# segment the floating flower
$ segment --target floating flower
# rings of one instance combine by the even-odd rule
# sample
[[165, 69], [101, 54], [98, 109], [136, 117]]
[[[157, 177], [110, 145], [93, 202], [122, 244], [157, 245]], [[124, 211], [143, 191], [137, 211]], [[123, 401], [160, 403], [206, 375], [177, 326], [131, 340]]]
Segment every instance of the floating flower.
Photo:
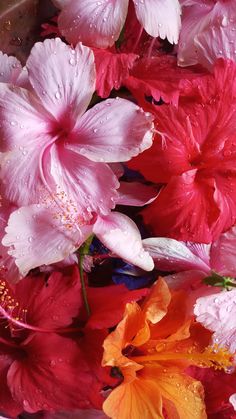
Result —
[[128, 304], [123, 319], [112, 333], [106, 339], [104, 343], [104, 350], [103, 365], [117, 369], [123, 377], [122, 383], [112, 391], [103, 405], [103, 409], [108, 416], [115, 419], [121, 417], [125, 419], [130, 417], [131, 413], [133, 418], [165, 417], [163, 413], [163, 407], [169, 418], [174, 414], [186, 418], [191, 418], [195, 417], [201, 419], [206, 417], [203, 399], [203, 389], [200, 383], [189, 376], [184, 372], [188, 365], [199, 365], [203, 367], [215, 366], [217, 368], [224, 368], [232, 364], [230, 356], [226, 351], [207, 347], [209, 340], [209, 335], [198, 325], [192, 323], [185, 311], [185, 293], [175, 293], [172, 297], [164, 281], [160, 278], [141, 307], [135, 303]]
[[[75, 44], [80, 41], [87, 45], [94, 47], [105, 48], [112, 46], [119, 36], [124, 25], [128, 10], [129, 0], [110, 0], [106, 1], [88, 0], [72, 0], [68, 1], [54, 0], [55, 4], [62, 9], [58, 19], [59, 28], [62, 34], [70, 43]], [[180, 27], [180, 6], [178, 0], [166, 0], [164, 3], [159, 0], [142, 0], [138, 1], [134, 1], [134, 5], [137, 17], [140, 23], [149, 35], [156, 37], [160, 36], [163, 39], [167, 38], [171, 43], [177, 43]]]

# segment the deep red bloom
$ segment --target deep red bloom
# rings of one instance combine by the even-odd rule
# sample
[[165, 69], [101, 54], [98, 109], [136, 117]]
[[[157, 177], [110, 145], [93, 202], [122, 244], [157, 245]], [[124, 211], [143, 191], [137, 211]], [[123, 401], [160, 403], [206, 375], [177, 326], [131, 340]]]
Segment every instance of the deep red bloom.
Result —
[[145, 222], [150, 225], [157, 235], [205, 243], [213, 241], [224, 231], [233, 225], [236, 220], [236, 174], [235, 170], [236, 156], [235, 146], [236, 142], [235, 132], [236, 126], [236, 64], [230, 61], [219, 60], [216, 65], [214, 74], [202, 77], [192, 82], [192, 88], [186, 89], [186, 96], [181, 98], [179, 109], [172, 106], [163, 105], [156, 110], [156, 129], [157, 133], [152, 147], [130, 163], [131, 167], [140, 170], [145, 177], [149, 180], [163, 185], [157, 199], [143, 211]]

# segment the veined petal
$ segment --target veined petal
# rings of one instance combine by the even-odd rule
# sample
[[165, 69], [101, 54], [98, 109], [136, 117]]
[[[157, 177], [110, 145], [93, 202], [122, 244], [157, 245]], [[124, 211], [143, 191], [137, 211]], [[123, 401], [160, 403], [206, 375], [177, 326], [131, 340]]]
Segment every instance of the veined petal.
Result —
[[[40, 103], [34, 95], [28, 91], [22, 88], [4, 84], [0, 88], [0, 109], [1, 127], [0, 125], [1, 144], [0, 151], [8, 151], [31, 145], [37, 146], [37, 145], [41, 146], [47, 142], [47, 134], [50, 122], [49, 114], [44, 109]], [[42, 140], [45, 133], [46, 141]]]
[[150, 272], [154, 266], [153, 261], [149, 254], [144, 251], [139, 231], [135, 224], [130, 218], [123, 214], [116, 212], [112, 212], [111, 214], [105, 217], [99, 217], [94, 226], [93, 231], [102, 242], [107, 247], [118, 256], [130, 263]]
[[64, 213], [55, 206], [51, 208], [41, 205], [32, 205], [28, 207], [23, 207], [18, 210], [13, 212], [10, 216], [6, 230], [6, 234], [2, 241], [3, 245], [12, 247], [8, 253], [16, 259], [16, 263], [22, 275], [26, 275], [30, 269], [46, 264], [50, 264], [61, 261], [71, 253], [75, 251], [86, 239], [91, 234], [92, 226], [84, 226], [79, 229], [72, 225]]
[[192, 269], [197, 270], [201, 270], [210, 273], [210, 266], [203, 260], [191, 251], [191, 248], [189, 248], [188, 243], [181, 242], [174, 239], [165, 238], [161, 237], [160, 238], [156, 237], [157, 238], [149, 238], [143, 240], [143, 244], [146, 251], [148, 251], [153, 258], [155, 262], [158, 269], [166, 271], [183, 271]]
[[88, 110], [78, 122], [76, 128], [74, 129], [73, 136], [68, 143], [67, 147], [80, 153], [93, 161], [112, 162], [117, 162], [126, 161], [151, 146], [152, 142], [152, 122], [153, 118], [150, 113], [144, 113], [142, 109], [128, 100], [118, 98], [116, 99], [109, 99], [94, 106], [92, 109]]
[[134, 1], [135, 8], [138, 19], [148, 34], [154, 37], [159, 37], [163, 39], [167, 38], [170, 43], [176, 43], [177, 45], [178, 40], [180, 27], [181, 23], [180, 19], [181, 11], [180, 5], [178, 0], [147, 0], [145, 1]]
[[117, 178], [109, 166], [103, 163], [96, 163], [79, 154], [75, 151], [68, 149], [69, 145], [66, 143], [58, 145], [53, 144], [45, 157], [43, 164], [46, 182], [56, 191], [56, 197], [61, 200], [63, 205], [69, 207], [74, 215], [81, 218], [81, 222], [92, 219], [92, 213], [101, 214], [107, 214], [115, 205], [114, 200], [117, 194], [116, 189], [119, 185]]
[[[0, 177], [2, 182], [1, 189], [7, 199], [16, 205], [21, 206], [39, 203], [41, 194], [45, 192], [45, 184], [44, 184], [41, 176], [40, 163], [42, 146], [40, 143], [40, 137], [37, 138], [39, 144], [26, 146], [19, 146], [19, 150], [3, 153], [1, 157], [1, 166]], [[42, 137], [42, 143], [44, 142], [46, 137]]]
[[78, 1], [71, 1], [67, 6], [63, 8], [58, 20], [59, 28], [62, 34], [68, 42], [75, 44], [79, 41], [83, 42], [83, 44], [100, 48], [106, 48], [113, 45], [118, 38], [126, 19], [128, 8], [128, 0], [107, 0], [106, 2], [94, 0], [82, 0]]
[[[79, 43], [74, 49], [64, 43], [58, 38], [55, 39], [46, 39], [43, 43], [39, 42], [34, 45], [26, 64], [29, 74], [30, 81], [33, 86], [35, 91], [46, 109], [60, 122], [64, 122], [64, 124], [68, 124], [68, 128], [74, 125], [78, 117], [83, 114], [87, 107], [95, 90], [95, 67], [93, 54], [91, 50]], [[68, 121], [68, 113], [70, 114], [72, 120]]]

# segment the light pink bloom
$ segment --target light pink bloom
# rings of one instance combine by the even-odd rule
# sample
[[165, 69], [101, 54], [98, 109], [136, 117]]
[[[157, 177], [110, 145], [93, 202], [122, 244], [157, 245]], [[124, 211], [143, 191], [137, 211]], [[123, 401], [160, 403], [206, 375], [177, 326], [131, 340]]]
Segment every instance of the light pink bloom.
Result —
[[182, 23], [178, 53], [178, 62], [182, 67], [199, 63], [209, 69], [211, 69], [216, 59], [220, 57], [236, 60], [236, 45], [235, 41], [236, 21], [236, 15], [235, 0], [208, 0], [204, 1], [194, 0], [181, 0], [182, 10], [183, 10]]
[[[176, 272], [164, 278], [171, 289], [184, 289], [190, 291], [188, 301], [189, 310], [192, 311], [193, 305], [198, 297], [203, 296], [212, 295], [212, 287], [208, 287], [202, 282], [204, 278], [211, 275], [212, 270], [223, 276], [227, 276], [236, 277], [236, 227], [234, 227], [220, 236], [218, 240], [211, 244], [203, 244], [199, 243], [183, 242], [168, 238], [150, 238], [143, 240], [144, 249], [152, 256], [157, 269], [169, 272]], [[217, 292], [217, 288], [213, 291]]]
[[[80, 40], [86, 45], [102, 48], [106, 48], [113, 45], [116, 40], [118, 39], [125, 22], [128, 10], [129, 0], [103, 0], [99, 1], [95, 0], [65, 0], [54, 0], [55, 4], [62, 10], [58, 20], [59, 29], [68, 42], [75, 44]], [[180, 16], [181, 10], [178, 0], [141, 0], [134, 1], [134, 5], [137, 17], [140, 23], [147, 33], [153, 37], [167, 38], [172, 43], [177, 43], [180, 29]]]
[[165, 271], [173, 271], [177, 272], [188, 271], [201, 271], [207, 276], [213, 271], [214, 271], [223, 276], [227, 276], [236, 277], [236, 227], [232, 227], [230, 230], [220, 235], [219, 239], [210, 244], [195, 243], [178, 241], [174, 239], [159, 237], [150, 238], [143, 240], [143, 244], [146, 251], [148, 251], [153, 258], [158, 269]]
[[[24, 206], [11, 215], [4, 244], [13, 247], [10, 252], [16, 259], [17, 266], [23, 274], [33, 267], [58, 262], [74, 251], [94, 231], [110, 249], [126, 259], [130, 260], [133, 244], [134, 258], [143, 269], [152, 269], [153, 263], [149, 255], [143, 251], [139, 233], [133, 222], [126, 217], [110, 211], [115, 205], [119, 183], [113, 171], [108, 164], [127, 160], [150, 146], [152, 142], [152, 116], [143, 112], [138, 106], [124, 99], [110, 99], [98, 104], [84, 114], [95, 89], [95, 70], [93, 54], [90, 49], [79, 44], [73, 50], [59, 39], [36, 43], [26, 64], [31, 85], [31, 90], [3, 84], [0, 91], [0, 109], [2, 148], [3, 153], [1, 172], [2, 186], [4, 197], [13, 202], [19, 207]], [[127, 234], [127, 246], [114, 244], [118, 238], [123, 241]], [[110, 230], [118, 230], [116, 240]]]
[[214, 332], [212, 339], [214, 343], [215, 343], [222, 347], [227, 347], [231, 353], [236, 353], [236, 290], [231, 291], [224, 291], [220, 293], [202, 297], [197, 299], [196, 306], [195, 304], [194, 312], [197, 317], [197, 321], [201, 323], [205, 327], [210, 330]]

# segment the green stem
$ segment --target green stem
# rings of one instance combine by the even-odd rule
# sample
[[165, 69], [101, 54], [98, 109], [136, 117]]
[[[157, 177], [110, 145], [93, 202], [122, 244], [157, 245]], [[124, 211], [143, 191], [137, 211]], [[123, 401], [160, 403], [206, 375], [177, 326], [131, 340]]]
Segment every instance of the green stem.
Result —
[[79, 267], [81, 286], [82, 294], [84, 302], [85, 307], [88, 317], [90, 316], [91, 312], [87, 296], [86, 288], [85, 284], [83, 266], [83, 262], [84, 256], [89, 254], [89, 249], [94, 236], [92, 235], [91, 235], [79, 250]]

